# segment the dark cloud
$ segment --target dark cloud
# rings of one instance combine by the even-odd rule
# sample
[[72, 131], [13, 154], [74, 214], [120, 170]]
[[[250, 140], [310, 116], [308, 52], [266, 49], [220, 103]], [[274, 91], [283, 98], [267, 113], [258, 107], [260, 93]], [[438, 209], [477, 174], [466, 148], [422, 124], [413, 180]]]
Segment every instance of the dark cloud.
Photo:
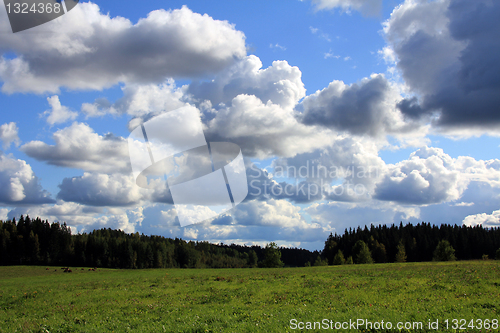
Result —
[[307, 97], [302, 102], [303, 111], [302, 123], [309, 125], [318, 125], [333, 128], [339, 131], [347, 131], [353, 134], [375, 136], [389, 132], [399, 131], [399, 127], [404, 126], [399, 118], [399, 111], [394, 107], [399, 95], [383, 75], [372, 75], [372, 77], [364, 79], [360, 82], [348, 86], [339, 81], [334, 81], [325, 89]]
[[[410, 97], [399, 103], [398, 108], [406, 115], [412, 118], [416, 118], [434, 113], [438, 115], [435, 126], [464, 128], [471, 127], [487, 129], [500, 125], [500, 64], [498, 60], [500, 56], [500, 19], [500, 2], [484, 0], [473, 1], [461, 0], [453, 0], [449, 2], [437, 1], [429, 3], [405, 3], [394, 12], [386, 27], [387, 36], [398, 58], [397, 66], [401, 71], [404, 79], [413, 92], [419, 96], [420, 103]], [[435, 16], [434, 20], [442, 23], [428, 23], [428, 16]]]
[[413, 119], [417, 119], [421, 117], [424, 113], [416, 97], [412, 97], [410, 98], [406, 98], [397, 103], [397, 108], [406, 116]]

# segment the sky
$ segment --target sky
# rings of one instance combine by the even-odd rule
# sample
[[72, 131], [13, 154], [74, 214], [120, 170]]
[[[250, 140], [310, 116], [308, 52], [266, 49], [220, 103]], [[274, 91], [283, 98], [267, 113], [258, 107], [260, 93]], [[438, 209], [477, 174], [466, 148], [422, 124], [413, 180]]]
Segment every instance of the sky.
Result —
[[[23, 215], [68, 223], [73, 233], [105, 228], [202, 241], [258, 245], [274, 242], [282, 246], [321, 250], [329, 234], [373, 224], [418, 223], [500, 226], [500, 21], [500, 2], [492, 0], [407, 0], [161, 1], [149, 0], [130, 2], [108, 0], [100, 2], [83, 2], [56, 20], [13, 34], [4, 6], [0, 6], [0, 217], [4, 220]], [[132, 172], [127, 140], [132, 130], [154, 117], [183, 108], [194, 110], [207, 142], [229, 142], [239, 145], [244, 159], [249, 194], [241, 204], [207, 221], [181, 227], [166, 183], [148, 189], [139, 187]]]

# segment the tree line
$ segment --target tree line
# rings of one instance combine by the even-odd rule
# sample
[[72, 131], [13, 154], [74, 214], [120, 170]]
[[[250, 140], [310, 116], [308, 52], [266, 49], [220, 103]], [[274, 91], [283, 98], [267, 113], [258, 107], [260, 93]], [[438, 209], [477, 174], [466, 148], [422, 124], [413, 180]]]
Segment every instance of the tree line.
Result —
[[408, 261], [413, 262], [432, 261], [485, 259], [490, 258], [500, 259], [500, 228], [483, 228], [480, 224], [474, 227], [443, 224], [438, 226], [423, 222], [416, 225], [408, 224], [373, 226], [347, 230], [342, 234], [331, 234], [326, 241], [322, 254], [328, 264], [359, 263], [368, 263], [403, 262]]
[[348, 264], [443, 260], [463, 260], [493, 258], [500, 259], [500, 229], [452, 225], [435, 226], [428, 223], [400, 225], [382, 225], [346, 230], [342, 235], [330, 234], [322, 252], [296, 248], [280, 248], [274, 243], [269, 243], [265, 247], [230, 244], [213, 244], [204, 241], [196, 242], [134, 233], [128, 234], [120, 230], [101, 229], [81, 234], [72, 234], [66, 223], [50, 223], [39, 218], [32, 219], [28, 216], [21, 216], [18, 220], [0, 221], [0, 265], [20, 264], [78, 266], [117, 268], [232, 268], [255, 267], [289, 267]]
[[297, 266], [305, 266], [307, 262], [314, 262], [320, 255], [319, 251], [312, 252], [304, 249], [294, 248], [278, 248], [276, 244], [270, 243], [266, 247], [218, 244], [203, 242], [184, 241], [178, 238], [172, 239], [159, 236], [149, 236], [137, 233], [128, 234], [119, 230], [101, 229], [86, 233], [72, 235], [69, 227], [64, 223], [50, 223], [39, 218], [32, 219], [28, 216], [21, 216], [18, 220], [0, 221], [0, 265], [21, 264], [120, 268], [227, 268]]

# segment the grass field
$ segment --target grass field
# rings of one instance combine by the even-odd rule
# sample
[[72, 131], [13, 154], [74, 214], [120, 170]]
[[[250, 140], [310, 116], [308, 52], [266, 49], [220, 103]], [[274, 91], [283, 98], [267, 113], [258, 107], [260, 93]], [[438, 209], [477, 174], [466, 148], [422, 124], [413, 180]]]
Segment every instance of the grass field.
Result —
[[[298, 327], [308, 328], [307, 322], [329, 322], [330, 331], [391, 332], [421, 331], [500, 332], [494, 321], [500, 319], [500, 263], [496, 261], [475, 261], [471, 262], [385, 264], [273, 269], [189, 269], [121, 270], [104, 269], [92, 270], [71, 267], [73, 273], [63, 273], [60, 267], [49, 267], [0, 267], [0, 332], [236, 332], [286, 332], [301, 331]], [[372, 326], [365, 324], [352, 329], [338, 329], [343, 323], [360, 319], [372, 321]], [[422, 329], [406, 329], [398, 330], [395, 325], [423, 322]], [[429, 327], [429, 319], [433, 323], [439, 319], [438, 330]], [[323, 331], [317, 327], [308, 331]], [[389, 321], [393, 327], [387, 330]], [[448, 331], [445, 322], [448, 318]]]

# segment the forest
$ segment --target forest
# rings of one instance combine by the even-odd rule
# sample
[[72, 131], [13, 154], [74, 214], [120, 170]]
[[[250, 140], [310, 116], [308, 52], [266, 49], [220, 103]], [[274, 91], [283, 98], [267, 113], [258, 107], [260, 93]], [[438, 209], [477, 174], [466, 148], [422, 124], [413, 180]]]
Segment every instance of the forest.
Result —
[[72, 234], [66, 223], [50, 223], [39, 218], [32, 219], [28, 216], [21, 216], [17, 222], [15, 218], [10, 221], [0, 222], [0, 265], [51, 265], [120, 268], [232, 268], [276, 266], [287, 266], [291, 267], [302, 266], [315, 261], [320, 255], [319, 251], [312, 252], [304, 249], [291, 248], [278, 249], [274, 242], [264, 248], [258, 246], [250, 246], [215, 244], [203, 241], [197, 242], [166, 238], [161, 236], [149, 236], [137, 233], [129, 234], [119, 230], [102, 229], [80, 234]]
[[66, 223], [52, 222], [40, 219], [21, 216], [18, 220], [0, 221], [0, 265], [52, 265], [121, 268], [232, 268], [259, 267], [290, 267], [327, 265], [357, 263], [414, 262], [437, 260], [462, 260], [496, 258], [500, 257], [500, 228], [471, 227], [445, 224], [437, 226], [428, 223], [373, 226], [347, 230], [341, 235], [331, 233], [326, 241], [323, 251], [313, 251], [297, 248], [278, 248], [275, 243], [269, 243], [266, 247], [229, 244], [214, 244], [204, 241], [195, 242], [136, 233], [128, 234], [120, 230], [102, 229], [80, 234], [72, 234]]
[[[453, 260], [494, 259], [500, 255], [500, 228], [483, 228], [480, 224], [474, 227], [443, 224], [438, 226], [423, 222], [416, 225], [399, 223], [399, 225], [381, 225], [347, 230], [341, 235], [331, 233], [326, 242], [322, 254], [329, 264], [334, 264], [335, 258], [340, 252], [344, 258], [352, 257], [355, 263], [360, 251], [359, 247], [366, 245], [369, 250], [368, 254], [372, 257], [365, 260], [378, 263], [391, 262], [414, 262]], [[440, 258], [436, 251], [440, 244], [452, 252], [446, 259]]]

